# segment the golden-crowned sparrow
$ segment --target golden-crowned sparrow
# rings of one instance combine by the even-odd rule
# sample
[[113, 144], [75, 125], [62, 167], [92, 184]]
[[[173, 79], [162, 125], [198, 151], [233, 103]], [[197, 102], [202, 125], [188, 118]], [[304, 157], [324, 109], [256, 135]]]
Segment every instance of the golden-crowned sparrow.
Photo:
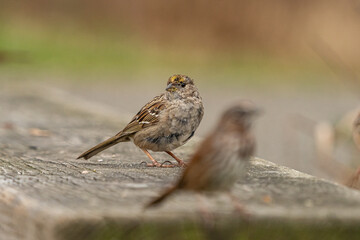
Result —
[[253, 118], [258, 112], [257, 108], [249, 101], [242, 101], [225, 112], [212, 133], [203, 141], [191, 159], [189, 165], [185, 170], [180, 178], [175, 185], [156, 198], [147, 205], [148, 207], [157, 205], [175, 191], [180, 190], [191, 190], [196, 192], [211, 191], [227, 191], [237, 209], [242, 208], [238, 202], [234, 202], [234, 196], [229, 192], [232, 186], [238, 178], [244, 175], [251, 156], [254, 152], [255, 146], [255, 140], [253, 135], [250, 130]]
[[142, 149], [152, 162], [146, 166], [165, 167], [172, 167], [175, 165], [166, 165], [158, 163], [150, 154], [147, 150], [158, 151], [164, 151], [176, 160], [181, 167], [187, 165], [174, 155], [171, 151], [184, 144], [193, 136], [195, 131], [199, 125], [203, 116], [204, 110], [201, 98], [193, 80], [189, 76], [177, 74], [170, 77], [167, 82], [166, 92], [156, 97], [144, 106], [133, 118], [124, 129], [114, 136], [108, 139], [85, 152], [78, 157], [88, 159], [100, 152], [120, 142], [126, 142], [131, 140], [135, 145]]

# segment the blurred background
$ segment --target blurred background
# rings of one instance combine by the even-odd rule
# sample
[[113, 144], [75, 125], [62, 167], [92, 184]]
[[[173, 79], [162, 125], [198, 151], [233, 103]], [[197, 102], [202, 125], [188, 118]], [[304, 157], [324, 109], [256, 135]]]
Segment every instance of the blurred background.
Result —
[[47, 91], [62, 91], [107, 107], [130, 118], [150, 99], [164, 90], [168, 76], [177, 73], [187, 74], [194, 79], [204, 100], [205, 116], [197, 134], [203, 137], [214, 124], [223, 109], [237, 99], [251, 99], [265, 110], [265, 114], [256, 124], [259, 157], [308, 173], [342, 182], [348, 181], [352, 173], [360, 164], [360, 158], [351, 136], [351, 126], [358, 107], [358, 72], [360, 68], [360, 0], [354, 0], [259, 0], [255, 1], [235, 0], [220, 1], [158, 0], [149, 1], [43, 0], [0, 0], [0, 83], [3, 88], [12, 84], [43, 88]]

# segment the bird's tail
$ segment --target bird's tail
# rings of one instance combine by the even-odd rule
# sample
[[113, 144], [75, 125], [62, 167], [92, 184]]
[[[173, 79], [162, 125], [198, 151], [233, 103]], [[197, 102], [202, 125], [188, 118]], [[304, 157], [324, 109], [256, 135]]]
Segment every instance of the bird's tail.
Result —
[[85, 152], [80, 155], [77, 159], [84, 158], [84, 159], [88, 159], [100, 152], [122, 141], [123, 139], [117, 135], [114, 136], [102, 142]]
[[147, 204], [146, 204], [145, 208], [154, 207], [158, 205], [159, 204], [171, 194], [176, 190], [177, 190], [177, 186], [174, 186], [170, 188], [163, 193], [158, 197], [152, 200], [152, 201]]

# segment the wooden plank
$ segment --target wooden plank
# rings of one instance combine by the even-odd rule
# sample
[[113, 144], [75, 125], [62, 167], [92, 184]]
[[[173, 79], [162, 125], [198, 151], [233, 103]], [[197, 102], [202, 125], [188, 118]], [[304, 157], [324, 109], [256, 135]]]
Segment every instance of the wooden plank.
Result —
[[[140, 162], [147, 161], [147, 157], [131, 143], [119, 144], [103, 153], [88, 160], [76, 160], [77, 156], [86, 149], [120, 130], [126, 122], [79, 110], [41, 98], [36, 94], [19, 91], [3, 91], [0, 95], [1, 108], [0, 129], [0, 236], [10, 239], [105, 239], [124, 236], [137, 238], [146, 236], [155, 238], [190, 236], [201, 238], [213, 233], [223, 236], [237, 236], [242, 230], [251, 235], [254, 231], [267, 232], [262, 226], [274, 226], [279, 232], [291, 229], [295, 232], [300, 231], [297, 227], [300, 220], [312, 234], [318, 234], [326, 222], [337, 221], [334, 225], [327, 225], [331, 234], [341, 222], [342, 228], [358, 234], [352, 226], [360, 221], [360, 192], [259, 159], [254, 159], [246, 179], [242, 180], [234, 187], [234, 192], [252, 214], [252, 221], [248, 224], [234, 212], [228, 199], [223, 195], [207, 197], [210, 211], [214, 214], [214, 225], [203, 222], [198, 200], [190, 193], [180, 193], [172, 198], [161, 207], [147, 211], [143, 211], [144, 204], [172, 183], [182, 170], [178, 168], [168, 169], [147, 168]], [[188, 160], [196, 141], [193, 141], [175, 152], [182, 158]], [[155, 153], [154, 157], [160, 161], [170, 160], [166, 153]], [[30, 129], [46, 130], [46, 136], [40, 136]]]

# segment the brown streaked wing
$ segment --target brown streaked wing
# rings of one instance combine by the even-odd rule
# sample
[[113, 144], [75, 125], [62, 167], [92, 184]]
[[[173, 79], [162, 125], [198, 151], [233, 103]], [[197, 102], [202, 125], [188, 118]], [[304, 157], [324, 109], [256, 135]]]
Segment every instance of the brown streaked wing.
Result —
[[158, 117], [161, 111], [165, 108], [165, 104], [163, 100], [163, 94], [159, 96], [157, 96], [148, 103], [140, 110], [123, 130], [116, 135], [126, 136], [124, 135], [130, 135], [139, 131], [140, 130], [153, 125], [157, 123], [158, 121]]

